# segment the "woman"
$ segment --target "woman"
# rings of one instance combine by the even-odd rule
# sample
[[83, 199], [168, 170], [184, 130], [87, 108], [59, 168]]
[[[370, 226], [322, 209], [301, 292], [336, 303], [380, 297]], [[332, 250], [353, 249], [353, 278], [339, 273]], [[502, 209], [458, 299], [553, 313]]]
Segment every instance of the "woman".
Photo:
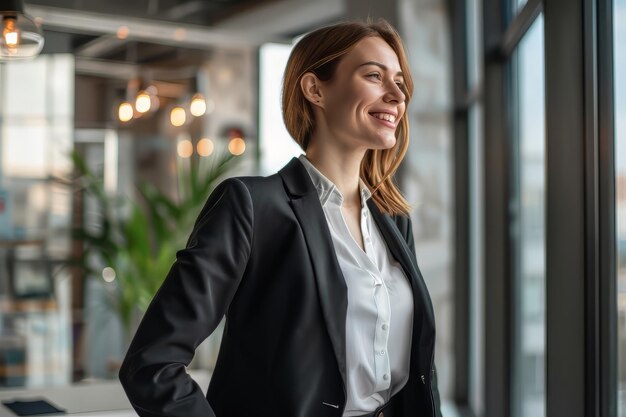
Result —
[[[186, 248], [177, 253], [177, 259], [137, 330], [119, 374], [132, 405], [141, 416], [208, 416], [227, 417], [271, 416], [301, 417], [384, 416], [441, 416], [433, 360], [435, 332], [432, 303], [416, 262], [407, 203], [391, 180], [408, 147], [408, 121], [404, 115], [413, 86], [402, 42], [393, 27], [382, 21], [375, 24], [353, 22], [336, 24], [307, 34], [294, 48], [286, 67], [283, 90], [283, 113], [287, 128], [306, 153], [270, 177], [242, 177], [225, 180], [210, 196], [197, 221]], [[218, 360], [205, 398], [199, 386], [185, 372], [197, 346], [214, 330], [225, 314], [226, 323]]]

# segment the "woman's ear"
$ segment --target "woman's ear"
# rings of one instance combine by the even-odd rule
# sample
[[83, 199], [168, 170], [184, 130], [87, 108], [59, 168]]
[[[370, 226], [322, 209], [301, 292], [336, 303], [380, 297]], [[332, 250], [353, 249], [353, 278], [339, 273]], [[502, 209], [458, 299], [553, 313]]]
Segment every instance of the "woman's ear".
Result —
[[323, 98], [321, 86], [321, 82], [313, 72], [307, 72], [301, 77], [300, 84], [304, 97], [315, 106], [323, 107]]

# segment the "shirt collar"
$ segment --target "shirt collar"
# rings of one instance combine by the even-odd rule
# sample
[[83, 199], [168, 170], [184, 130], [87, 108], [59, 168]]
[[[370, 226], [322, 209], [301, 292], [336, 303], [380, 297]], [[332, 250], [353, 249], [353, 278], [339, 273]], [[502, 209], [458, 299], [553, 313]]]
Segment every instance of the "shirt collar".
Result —
[[[335, 203], [340, 206], [343, 201], [343, 196], [333, 182], [326, 177], [308, 160], [304, 154], [300, 154], [299, 158], [311, 178], [312, 182], [316, 189], [322, 205], [323, 207], [328, 201]], [[367, 186], [362, 179], [359, 179], [361, 198], [361, 204], [363, 208], [367, 200], [371, 197], [371, 193]]]

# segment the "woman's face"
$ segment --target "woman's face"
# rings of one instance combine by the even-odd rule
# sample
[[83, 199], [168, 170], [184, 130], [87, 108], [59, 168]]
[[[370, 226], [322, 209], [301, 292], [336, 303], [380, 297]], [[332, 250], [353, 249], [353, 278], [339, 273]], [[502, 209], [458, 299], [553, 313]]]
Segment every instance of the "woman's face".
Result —
[[322, 106], [326, 124], [330, 134], [334, 140], [339, 140], [345, 147], [357, 149], [385, 149], [393, 147], [396, 141], [395, 132], [405, 109], [404, 81], [398, 59], [393, 49], [380, 37], [367, 37], [358, 42], [340, 61], [331, 80], [322, 83]]

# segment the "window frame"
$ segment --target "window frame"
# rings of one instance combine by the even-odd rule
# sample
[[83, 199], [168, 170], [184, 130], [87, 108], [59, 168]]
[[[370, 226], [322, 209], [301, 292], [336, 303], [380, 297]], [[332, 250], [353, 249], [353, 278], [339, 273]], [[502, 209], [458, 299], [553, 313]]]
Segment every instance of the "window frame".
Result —
[[514, 243], [509, 235], [511, 179], [514, 167], [510, 120], [513, 105], [512, 76], [507, 71], [507, 63], [520, 40], [540, 13], [544, 15], [546, 91], [546, 416], [615, 416], [617, 411], [617, 322], [614, 101], [613, 59], [613, 0], [555, 0], [545, 3], [541, 0], [530, 0], [510, 19], [508, 0], [483, 0], [483, 81], [473, 88], [467, 88], [467, 59], [464, 42], [467, 0], [449, 0], [450, 19], [453, 31], [455, 166], [456, 230], [455, 301], [456, 374], [454, 400], [465, 415], [476, 415], [469, 405], [469, 313], [472, 307], [468, 282], [470, 233], [468, 165], [468, 112], [473, 103], [482, 102], [484, 134], [484, 330], [485, 362], [484, 417], [512, 415], [512, 329], [514, 309], [512, 294], [514, 283], [512, 251]]

